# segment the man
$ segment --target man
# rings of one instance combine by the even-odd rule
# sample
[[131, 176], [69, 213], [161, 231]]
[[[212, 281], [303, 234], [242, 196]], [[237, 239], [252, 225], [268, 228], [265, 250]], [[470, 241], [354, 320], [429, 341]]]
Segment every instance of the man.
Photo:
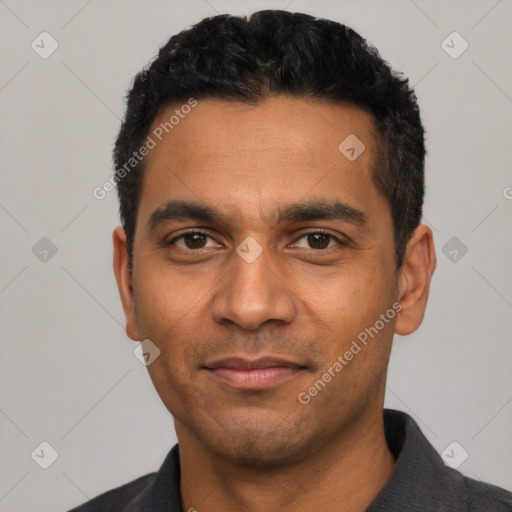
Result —
[[436, 261], [431, 229], [420, 224], [424, 190], [424, 134], [415, 97], [404, 77], [391, 71], [379, 54], [351, 29], [334, 22], [281, 11], [261, 11], [247, 18], [220, 16], [210, 18], [171, 38], [151, 65], [136, 76], [114, 152], [122, 225], [114, 231], [114, 266], [130, 339], [141, 341], [151, 380], [174, 420], [178, 441], [158, 471], [97, 497], [74, 511], [335, 511], [512, 511], [512, 494], [498, 487], [474, 481], [447, 467], [410, 417], [398, 411], [383, 411], [387, 367], [394, 333], [407, 336], [421, 325]]

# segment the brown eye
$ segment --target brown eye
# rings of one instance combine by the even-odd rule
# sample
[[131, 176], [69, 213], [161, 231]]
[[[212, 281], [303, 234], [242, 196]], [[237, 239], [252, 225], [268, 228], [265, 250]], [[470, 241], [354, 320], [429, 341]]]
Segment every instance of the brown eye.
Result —
[[330, 240], [330, 236], [323, 233], [315, 233], [307, 235], [309, 245], [315, 249], [323, 249], [328, 247]]
[[196, 232], [192, 232], [184, 233], [172, 239], [169, 243], [169, 245], [174, 245], [181, 249], [190, 250], [194, 250], [201, 249], [209, 247], [220, 247], [220, 244], [213, 244], [207, 245], [209, 240], [214, 241], [212, 237], [205, 233], [201, 232]]
[[191, 234], [188, 234], [183, 237], [186, 246], [190, 249], [203, 248], [206, 241], [207, 236], [203, 234], [195, 233]]
[[[307, 233], [301, 236], [296, 243], [297, 246], [302, 248], [309, 249], [318, 250], [329, 249], [336, 245], [345, 245], [344, 243], [333, 235], [319, 231]], [[305, 243], [301, 242], [305, 239]], [[336, 242], [333, 244], [330, 242]]]

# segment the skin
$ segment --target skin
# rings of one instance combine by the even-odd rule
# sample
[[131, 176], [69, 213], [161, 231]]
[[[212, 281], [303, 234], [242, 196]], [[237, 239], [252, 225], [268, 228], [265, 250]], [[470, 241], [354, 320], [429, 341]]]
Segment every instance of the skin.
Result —
[[[127, 335], [134, 340], [150, 339], [162, 353], [147, 369], [158, 393], [173, 417], [180, 448], [182, 510], [315, 511], [325, 510], [364, 511], [381, 491], [393, 471], [394, 460], [385, 442], [382, 417], [386, 372], [394, 333], [407, 336], [421, 325], [436, 260], [431, 229], [421, 224], [410, 238], [401, 270], [396, 270], [390, 205], [369, 177], [375, 150], [372, 116], [357, 107], [278, 96], [255, 106], [217, 100], [203, 100], [148, 154], [135, 234], [133, 272], [128, 271], [125, 236], [121, 226], [114, 231], [114, 268], [125, 313]], [[204, 369], [213, 359], [235, 355], [253, 358], [264, 355], [279, 356], [306, 367], [269, 389], [237, 390]], [[340, 200], [366, 214], [366, 228], [334, 219], [275, 223], [275, 212], [290, 203], [317, 199]], [[399, 300], [402, 310], [305, 406], [296, 398], [324, 374], [365, 328], [371, 326]], [[222, 222], [170, 221], [151, 231], [147, 224], [152, 213], [174, 198], [216, 206], [226, 217]], [[352, 163], [337, 148], [349, 134], [355, 134], [367, 147]], [[248, 236], [256, 239], [263, 252], [249, 264], [235, 250]], [[174, 239], [192, 227], [208, 235], [199, 239], [201, 249], [188, 238]], [[169, 118], [176, 106], [163, 110], [154, 126]], [[331, 237], [310, 239], [315, 230], [325, 230]]]

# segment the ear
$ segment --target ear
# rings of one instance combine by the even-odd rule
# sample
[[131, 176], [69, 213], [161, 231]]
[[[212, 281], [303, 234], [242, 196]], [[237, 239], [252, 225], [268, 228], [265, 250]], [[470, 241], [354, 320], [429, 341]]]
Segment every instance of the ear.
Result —
[[113, 235], [114, 256], [113, 261], [114, 271], [121, 300], [126, 319], [126, 332], [129, 338], [135, 341], [139, 341], [140, 337], [135, 318], [134, 301], [132, 281], [132, 276], [128, 266], [126, 240], [126, 235], [123, 228], [120, 226], [114, 230]]
[[398, 315], [395, 327], [395, 333], [402, 335], [407, 335], [413, 332], [421, 325], [425, 311], [429, 292], [431, 279], [436, 266], [436, 258], [432, 231], [427, 225], [420, 225], [414, 231], [407, 245], [402, 266], [400, 272], [398, 287], [399, 291], [399, 301], [402, 307]]

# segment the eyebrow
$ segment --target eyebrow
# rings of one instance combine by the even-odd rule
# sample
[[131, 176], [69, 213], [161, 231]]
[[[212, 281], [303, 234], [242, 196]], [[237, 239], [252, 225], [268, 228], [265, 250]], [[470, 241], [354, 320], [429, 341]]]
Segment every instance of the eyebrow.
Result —
[[[280, 208], [272, 215], [272, 219], [276, 225], [288, 222], [304, 222], [318, 220], [331, 220], [349, 223], [364, 229], [368, 229], [368, 220], [364, 212], [338, 200], [313, 200], [305, 202], [293, 203]], [[227, 217], [221, 211], [211, 205], [181, 200], [170, 200], [165, 205], [154, 210], [148, 221], [148, 227], [150, 231], [154, 231], [162, 225], [169, 222], [176, 221], [192, 220], [205, 223], [226, 223]]]

